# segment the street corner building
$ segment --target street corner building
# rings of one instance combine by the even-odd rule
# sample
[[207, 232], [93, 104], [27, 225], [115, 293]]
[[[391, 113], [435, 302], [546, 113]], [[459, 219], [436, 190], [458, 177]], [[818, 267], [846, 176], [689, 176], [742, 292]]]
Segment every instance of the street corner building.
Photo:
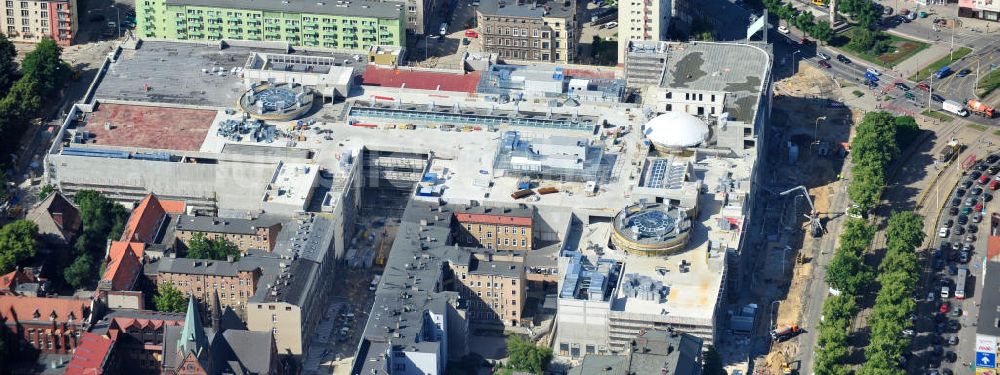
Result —
[[33, 1], [4, 1], [3, 6], [5, 17], [0, 18], [0, 29], [12, 42], [31, 43], [39, 42], [45, 38], [52, 39], [61, 46], [67, 46], [71, 45], [78, 29], [78, 9], [76, 0]]

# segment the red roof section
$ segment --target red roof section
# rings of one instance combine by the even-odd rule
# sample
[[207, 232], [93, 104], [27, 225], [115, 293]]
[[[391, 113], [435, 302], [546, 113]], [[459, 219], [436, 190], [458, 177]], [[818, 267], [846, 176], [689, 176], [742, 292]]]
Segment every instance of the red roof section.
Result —
[[456, 213], [455, 215], [457, 220], [462, 223], [476, 223], [485, 224], [504, 225], [527, 226], [532, 226], [532, 218], [528, 217], [482, 214]]
[[[130, 246], [127, 246], [122, 253], [112, 256], [101, 280], [111, 283], [111, 291], [130, 290], [132, 287], [137, 274], [141, 271], [142, 267], [141, 258], [137, 256]], [[129, 245], [136, 244], [131, 242]]]
[[132, 328], [139, 330], [149, 328], [157, 331], [161, 330], [166, 326], [182, 326], [183, 322], [184, 316], [179, 316], [174, 320], [158, 319], [133, 318], [129, 317], [114, 317], [111, 322], [108, 329], [108, 335], [115, 340], [121, 331], [126, 331]]
[[73, 357], [68, 363], [64, 375], [96, 375], [103, 374], [105, 362], [112, 348], [114, 342], [109, 338], [93, 333], [87, 332], [80, 337], [80, 342], [76, 348]]
[[[0, 300], [0, 316], [8, 321], [23, 321], [42, 320], [47, 321], [54, 316], [56, 323], [67, 322], [71, 316], [74, 322], [80, 322], [87, 317], [90, 307], [90, 300], [70, 298], [54, 298], [1, 295]], [[39, 318], [34, 318], [37, 312]]]
[[18, 269], [0, 277], [0, 291], [12, 291], [18, 284], [40, 282], [36, 274], [26, 272], [22, 269]]
[[481, 72], [475, 72], [460, 74], [381, 68], [369, 64], [362, 76], [363, 85], [399, 88], [404, 87], [408, 89], [433, 90], [456, 92], [475, 93], [481, 77]]
[[184, 212], [185, 204], [181, 201], [160, 200], [153, 194], [148, 194], [140, 203], [130, 216], [120, 241], [136, 241], [148, 243], [153, 241], [153, 237], [158, 225], [166, 214], [179, 214]]

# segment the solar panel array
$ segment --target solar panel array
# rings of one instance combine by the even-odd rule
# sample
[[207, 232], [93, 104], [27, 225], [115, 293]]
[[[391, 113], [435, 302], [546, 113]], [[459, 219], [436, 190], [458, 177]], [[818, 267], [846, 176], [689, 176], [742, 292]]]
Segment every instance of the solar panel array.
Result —
[[645, 186], [653, 188], [680, 189], [684, 180], [685, 168], [684, 164], [672, 165], [667, 159], [658, 159], [651, 162], [649, 182]]

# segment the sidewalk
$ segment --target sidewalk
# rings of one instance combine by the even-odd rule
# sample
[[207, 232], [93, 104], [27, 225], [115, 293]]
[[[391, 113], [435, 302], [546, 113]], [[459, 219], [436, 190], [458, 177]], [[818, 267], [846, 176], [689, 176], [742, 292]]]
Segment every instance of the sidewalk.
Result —
[[932, 44], [929, 47], [905, 60], [899, 63], [893, 70], [900, 73], [903, 78], [907, 79], [921, 69], [943, 57], [947, 56], [950, 53], [949, 44], [944, 43]]

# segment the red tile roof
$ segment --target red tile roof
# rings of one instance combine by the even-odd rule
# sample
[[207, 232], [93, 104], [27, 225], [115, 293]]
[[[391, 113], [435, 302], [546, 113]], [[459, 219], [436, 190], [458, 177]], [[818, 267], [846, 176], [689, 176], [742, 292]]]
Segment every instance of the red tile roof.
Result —
[[66, 322], [71, 318], [76, 322], [81, 322], [89, 316], [91, 301], [87, 299], [63, 298], [54, 298], [19, 296], [2, 295], [0, 299], [0, 317], [8, 322], [17, 321], [26, 321], [39, 320], [46, 321], [54, 317], [57, 323]]
[[80, 337], [80, 342], [76, 348], [73, 357], [69, 362], [64, 373], [66, 375], [99, 375], [104, 373], [105, 362], [113, 347], [114, 341], [109, 338], [93, 333], [87, 332]]
[[114, 317], [111, 322], [108, 329], [108, 334], [112, 339], [117, 340], [117, 337], [121, 331], [126, 331], [132, 328], [139, 330], [149, 328], [157, 331], [161, 330], [166, 326], [182, 326], [184, 321], [184, 315], [179, 315], [174, 320], [160, 319], [153, 319], [122, 317]]
[[121, 238], [122, 241], [137, 241], [147, 243], [152, 242], [158, 226], [166, 214], [179, 214], [184, 212], [185, 202], [177, 201], [161, 200], [153, 194], [149, 194], [143, 199], [130, 216], [125, 229]]
[[482, 214], [457, 213], [455, 215], [457, 220], [462, 223], [475, 223], [501, 225], [528, 226], [532, 226], [532, 218], [520, 216], [511, 216]]
[[139, 260], [143, 259], [144, 254], [145, 244], [141, 242], [135, 242], [113, 241], [110, 246], [109, 251], [108, 258], [113, 260], [116, 259], [120, 259], [126, 251], [131, 251], [135, 256]]
[[141, 258], [137, 256], [129, 245], [119, 254], [112, 255], [101, 281], [106, 282], [110, 282], [112, 291], [131, 290], [137, 275], [142, 269]]
[[369, 65], [362, 76], [363, 85], [399, 88], [404, 87], [408, 89], [434, 90], [456, 92], [475, 93], [481, 77], [481, 72], [474, 72], [463, 74], [459, 74], [384, 68]]

